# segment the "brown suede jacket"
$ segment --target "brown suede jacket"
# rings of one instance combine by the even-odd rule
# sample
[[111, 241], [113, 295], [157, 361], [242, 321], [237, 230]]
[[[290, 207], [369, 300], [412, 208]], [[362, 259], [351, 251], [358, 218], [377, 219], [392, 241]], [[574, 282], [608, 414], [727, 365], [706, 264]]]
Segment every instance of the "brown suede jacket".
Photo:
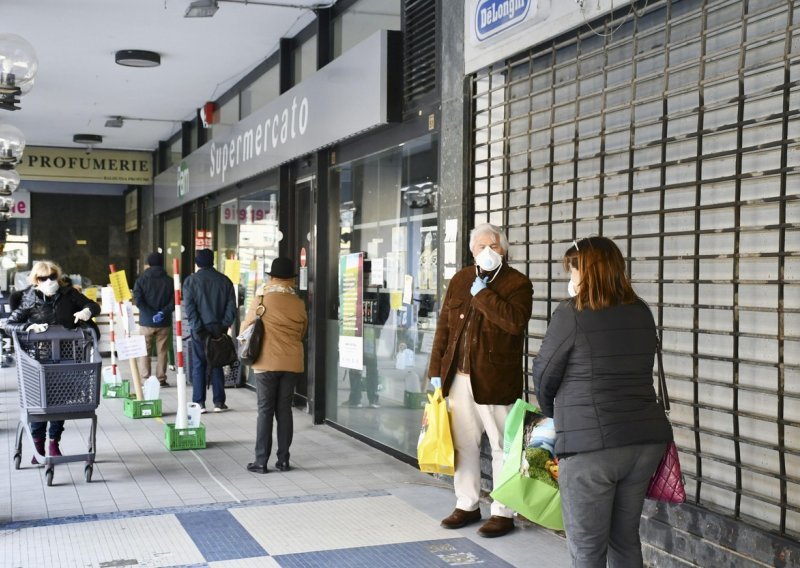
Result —
[[257, 360], [253, 362], [252, 367], [255, 372], [276, 371], [303, 372], [305, 361], [303, 339], [307, 330], [307, 313], [304, 301], [290, 291], [294, 281], [273, 278], [253, 298], [241, 327], [242, 332], [255, 321], [258, 304], [263, 302], [265, 310], [261, 317], [265, 330], [265, 334], [261, 347], [261, 353]]
[[523, 352], [525, 331], [532, 312], [533, 285], [526, 276], [504, 263], [495, 279], [483, 290], [473, 297], [470, 290], [476, 276], [474, 264], [459, 271], [450, 282], [439, 317], [430, 360], [429, 377], [441, 376], [444, 396], [448, 395], [450, 386], [458, 368], [457, 358], [461, 335], [468, 332], [470, 377], [475, 402], [479, 404], [506, 405], [512, 404], [523, 395]]

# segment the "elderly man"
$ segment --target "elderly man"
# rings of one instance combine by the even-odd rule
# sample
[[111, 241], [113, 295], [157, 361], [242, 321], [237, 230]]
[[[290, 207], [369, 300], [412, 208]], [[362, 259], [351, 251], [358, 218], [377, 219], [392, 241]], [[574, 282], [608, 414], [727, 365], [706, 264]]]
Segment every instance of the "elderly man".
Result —
[[[449, 397], [452, 433], [456, 456], [454, 487], [457, 500], [455, 511], [441, 522], [444, 528], [457, 529], [481, 520], [480, 503], [480, 444], [482, 435], [485, 431], [491, 444], [493, 481], [497, 484], [502, 469], [504, 431], [506, 418], [514, 402], [522, 396], [524, 335], [532, 309], [532, 285], [529, 278], [507, 264], [508, 241], [503, 232], [496, 226], [487, 223], [476, 226], [470, 236], [470, 247], [475, 263], [459, 271], [452, 279], [443, 303], [432, 348], [429, 376], [441, 378], [444, 395]], [[514, 528], [512, 511], [498, 502], [492, 502], [490, 519], [482, 525], [478, 532], [482, 537], [504, 536]]]

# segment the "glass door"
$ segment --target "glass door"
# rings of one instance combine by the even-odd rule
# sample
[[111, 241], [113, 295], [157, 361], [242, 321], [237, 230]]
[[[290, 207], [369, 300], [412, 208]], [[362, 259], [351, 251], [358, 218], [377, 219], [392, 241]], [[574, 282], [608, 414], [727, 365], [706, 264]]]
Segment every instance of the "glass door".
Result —
[[[290, 251], [289, 255], [298, 267], [297, 286], [298, 295], [305, 302], [309, 321], [309, 334], [311, 329], [312, 313], [312, 304], [314, 296], [313, 284], [314, 280], [313, 276], [315, 269], [314, 239], [315, 215], [314, 200], [315, 178], [311, 176], [298, 180], [295, 185], [294, 239], [290, 241], [295, 243], [295, 250]], [[305, 371], [297, 383], [294, 402], [296, 406], [305, 406], [308, 410], [309, 392], [313, 392], [310, 385], [313, 380], [313, 373], [309, 372], [311, 365], [309, 337], [307, 333], [305, 344]]]

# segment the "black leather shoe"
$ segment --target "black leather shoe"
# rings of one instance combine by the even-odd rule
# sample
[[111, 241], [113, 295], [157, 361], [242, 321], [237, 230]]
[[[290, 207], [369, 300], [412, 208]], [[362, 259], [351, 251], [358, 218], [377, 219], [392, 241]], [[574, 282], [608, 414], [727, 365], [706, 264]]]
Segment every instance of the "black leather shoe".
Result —
[[283, 472], [289, 471], [291, 468], [288, 462], [284, 462], [278, 461], [275, 464], [276, 469]]
[[266, 465], [259, 465], [255, 463], [249, 463], [246, 467], [247, 470], [253, 473], [265, 474], [269, 472], [267, 468]]

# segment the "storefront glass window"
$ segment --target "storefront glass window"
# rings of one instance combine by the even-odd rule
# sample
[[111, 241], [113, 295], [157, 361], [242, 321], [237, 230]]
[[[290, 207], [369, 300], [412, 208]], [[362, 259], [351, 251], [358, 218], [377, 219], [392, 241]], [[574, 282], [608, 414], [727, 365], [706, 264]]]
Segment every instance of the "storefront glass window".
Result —
[[[239, 321], [243, 320], [246, 311], [258, 287], [263, 284], [265, 271], [269, 269], [272, 260], [278, 256], [278, 246], [282, 236], [278, 226], [278, 187], [271, 187], [255, 193], [223, 203], [219, 208], [219, 217], [217, 227], [217, 248], [218, 268], [230, 277], [236, 286], [239, 309]], [[247, 370], [248, 382], [252, 382]]]
[[[0, 290], [4, 296], [15, 290], [21, 290], [29, 285], [27, 279], [30, 263], [29, 244], [30, 218], [13, 218], [6, 223], [5, 243], [0, 244]], [[26, 203], [30, 203], [29, 196]]]
[[430, 135], [384, 152], [338, 166], [331, 170], [332, 185], [340, 194], [338, 322], [327, 353], [338, 353], [338, 366], [327, 378], [327, 417], [332, 420], [409, 455], [415, 452], [427, 380], [427, 368], [437, 317], [437, 251], [440, 237], [437, 228], [437, 184], [438, 156], [435, 136]]
[[165, 270], [171, 275], [173, 275], [173, 262], [176, 258], [180, 262], [183, 248], [182, 241], [182, 221], [180, 215], [171, 219], [166, 220], [164, 226], [164, 237], [165, 251], [164, 249]]

